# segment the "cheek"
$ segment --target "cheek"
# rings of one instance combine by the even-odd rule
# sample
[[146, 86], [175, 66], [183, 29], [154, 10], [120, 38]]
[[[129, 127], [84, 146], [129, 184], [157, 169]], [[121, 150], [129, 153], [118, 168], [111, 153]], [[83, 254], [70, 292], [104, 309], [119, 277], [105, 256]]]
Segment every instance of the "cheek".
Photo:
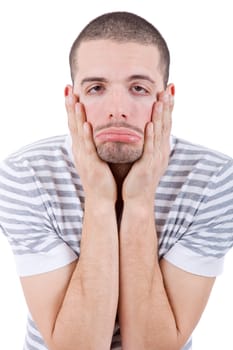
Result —
[[88, 104], [84, 104], [86, 113], [86, 117], [87, 121], [93, 125], [97, 119], [97, 115], [98, 115], [97, 111], [94, 105], [93, 106]]
[[80, 98], [80, 102], [84, 105], [86, 116], [87, 121], [93, 125], [91, 126], [95, 126], [98, 122], [98, 118], [99, 119], [101, 115], [100, 113], [100, 109], [97, 103], [96, 103], [92, 101], [88, 101]]
[[136, 123], [142, 128], [144, 128], [147, 122], [151, 121], [153, 104], [143, 104], [139, 106], [138, 105], [133, 114], [132, 115], [132, 120]]

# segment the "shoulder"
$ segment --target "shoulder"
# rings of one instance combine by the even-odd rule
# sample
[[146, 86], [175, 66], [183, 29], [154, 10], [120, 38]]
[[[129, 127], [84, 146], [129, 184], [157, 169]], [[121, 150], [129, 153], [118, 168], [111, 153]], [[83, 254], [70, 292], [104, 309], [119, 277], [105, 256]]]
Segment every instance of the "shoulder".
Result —
[[64, 170], [64, 167], [61, 167], [62, 163], [67, 164], [72, 164], [72, 162], [67, 141], [68, 137], [67, 135], [62, 135], [58, 136], [54, 136], [49, 138], [39, 140], [35, 142], [25, 146], [21, 148], [17, 151], [11, 154], [0, 163], [0, 179], [12, 175], [21, 177], [32, 175], [36, 173], [40, 170], [45, 170], [49, 168]]
[[204, 171], [210, 175], [211, 175], [221, 172], [222, 169], [227, 168], [232, 168], [233, 172], [233, 158], [228, 155], [202, 145], [192, 143], [186, 140], [172, 136], [172, 149], [171, 153], [170, 164], [174, 167], [184, 167], [188, 168], [193, 171]]
[[178, 155], [179, 154], [186, 155], [188, 159], [189, 158], [209, 158], [217, 161], [218, 162], [223, 162], [232, 160], [233, 162], [233, 158], [228, 155], [206, 146], [194, 143], [178, 137], [172, 136], [171, 140], [172, 148], [172, 154]]
[[10, 162], [14, 163], [21, 162], [24, 160], [28, 159], [29, 160], [39, 156], [42, 157], [46, 157], [46, 155], [58, 154], [63, 152], [67, 153], [67, 151], [65, 147], [66, 143], [67, 135], [61, 135], [59, 136], [55, 136], [43, 139], [37, 141], [27, 145], [21, 148], [17, 151], [9, 155], [5, 160], [5, 162]]
[[9, 156], [0, 163], [0, 192], [1, 200], [5, 199], [8, 201], [17, 199], [15, 198], [33, 203], [41, 198], [41, 194], [47, 192], [51, 193], [56, 191], [58, 184], [63, 183], [59, 186], [69, 186], [65, 183], [69, 183], [71, 184], [78, 180], [78, 176], [75, 170], [73, 162], [70, 155], [69, 145], [67, 142], [68, 135], [61, 135], [40, 140], [24, 147]]

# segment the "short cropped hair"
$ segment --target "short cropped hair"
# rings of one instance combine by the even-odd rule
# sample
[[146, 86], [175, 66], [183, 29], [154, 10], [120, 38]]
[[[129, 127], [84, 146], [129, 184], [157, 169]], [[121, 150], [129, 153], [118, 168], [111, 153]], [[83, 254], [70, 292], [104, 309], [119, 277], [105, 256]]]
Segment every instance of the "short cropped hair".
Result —
[[163, 77], [164, 85], [166, 88], [169, 76], [170, 54], [166, 42], [158, 30], [153, 25], [143, 18], [135, 14], [127, 12], [111, 12], [102, 15], [89, 22], [80, 33], [74, 42], [71, 48], [69, 58], [70, 68], [72, 81], [74, 82], [75, 73], [77, 68], [77, 50], [82, 42], [86, 41], [108, 39], [121, 43], [132, 42], [144, 45], [154, 45], [158, 48], [160, 55], [160, 66]]

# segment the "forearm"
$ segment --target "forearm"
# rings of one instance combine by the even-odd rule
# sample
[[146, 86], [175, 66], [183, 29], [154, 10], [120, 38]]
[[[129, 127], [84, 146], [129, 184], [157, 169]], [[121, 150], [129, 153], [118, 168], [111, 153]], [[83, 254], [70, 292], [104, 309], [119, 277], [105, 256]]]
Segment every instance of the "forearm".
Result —
[[150, 208], [146, 208], [145, 205], [137, 207], [135, 203], [132, 205], [125, 203], [120, 231], [120, 301], [119, 306], [121, 333], [122, 335], [123, 347], [126, 350], [146, 349], [167, 350], [177, 349], [178, 339], [178, 334], [175, 319], [164, 287], [163, 280], [159, 265], [157, 251], [157, 240], [154, 219], [153, 204]]
[[118, 299], [118, 284], [119, 276], [118, 271], [119, 267], [118, 254], [118, 235], [114, 204], [105, 204], [100, 202], [96, 204], [87, 202], [85, 208], [85, 213], [83, 227], [81, 246], [81, 252], [79, 260], [73, 274], [61, 308], [57, 317], [53, 333], [53, 342], [55, 350], [97, 349], [98, 348], [109, 350], [111, 342], [116, 314]]

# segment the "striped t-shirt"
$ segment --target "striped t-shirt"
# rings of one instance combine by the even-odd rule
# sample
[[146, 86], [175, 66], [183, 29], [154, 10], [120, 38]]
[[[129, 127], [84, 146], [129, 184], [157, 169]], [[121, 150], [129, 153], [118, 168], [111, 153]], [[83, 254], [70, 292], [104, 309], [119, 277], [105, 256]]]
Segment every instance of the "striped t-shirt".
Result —
[[[12, 247], [19, 275], [24, 276], [44, 273], [64, 266], [79, 258], [84, 205], [84, 195], [83, 188], [73, 162], [70, 137], [63, 135], [39, 141], [22, 149], [9, 157], [0, 166], [0, 227]], [[164, 258], [181, 269], [196, 274], [206, 276], [216, 276], [222, 272], [224, 256], [233, 244], [233, 160], [229, 157], [220, 153], [192, 144], [172, 136], [170, 160], [168, 167], [158, 186], [154, 201], [156, 227], [159, 239], [159, 257]], [[47, 348], [30, 314], [29, 315], [24, 350], [46, 350]], [[121, 349], [120, 330], [116, 322], [111, 349]], [[182, 350], [191, 350], [191, 338]]]

